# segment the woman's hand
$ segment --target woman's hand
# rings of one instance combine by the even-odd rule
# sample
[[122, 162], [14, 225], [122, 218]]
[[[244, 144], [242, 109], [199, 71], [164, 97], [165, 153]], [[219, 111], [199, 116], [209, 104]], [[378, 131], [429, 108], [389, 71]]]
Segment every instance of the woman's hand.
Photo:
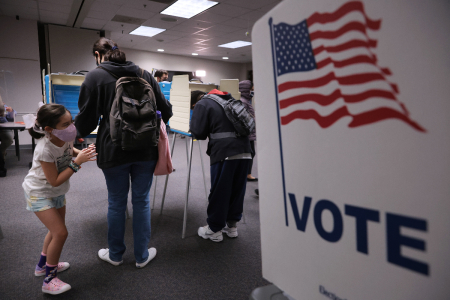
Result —
[[80, 165], [85, 162], [90, 161], [94, 161], [96, 160], [95, 156], [99, 155], [96, 152], [95, 146], [93, 147], [91, 147], [92, 143], [89, 147], [84, 149], [80, 150], [77, 156], [74, 161], [79, 165]]

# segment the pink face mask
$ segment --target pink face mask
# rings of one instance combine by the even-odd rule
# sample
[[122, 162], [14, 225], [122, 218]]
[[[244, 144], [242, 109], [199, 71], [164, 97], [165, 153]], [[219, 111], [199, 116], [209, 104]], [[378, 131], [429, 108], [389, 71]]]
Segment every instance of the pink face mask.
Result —
[[67, 128], [62, 130], [54, 129], [53, 128], [52, 134], [61, 140], [66, 142], [70, 142], [74, 140], [75, 140], [77, 132], [76, 128], [73, 123], [67, 127]]

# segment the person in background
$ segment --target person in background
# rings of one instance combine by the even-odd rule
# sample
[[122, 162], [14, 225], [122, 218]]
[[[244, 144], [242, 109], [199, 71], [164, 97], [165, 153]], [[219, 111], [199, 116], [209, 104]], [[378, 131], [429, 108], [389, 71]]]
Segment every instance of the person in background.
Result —
[[[238, 236], [237, 224], [241, 219], [242, 215], [249, 161], [251, 160], [251, 150], [249, 140], [247, 136], [230, 136], [235, 133], [235, 129], [231, 121], [228, 119], [222, 106], [205, 96], [195, 104], [190, 124], [190, 130], [194, 138], [200, 140], [204, 140], [209, 137], [207, 153], [210, 157], [211, 186], [207, 211], [207, 225], [198, 229], [198, 235], [205, 239], [209, 239], [215, 242], [219, 242], [223, 240], [223, 236], [222, 232], [233, 238]], [[226, 100], [231, 99], [231, 94], [214, 89], [208, 94], [214, 94]], [[224, 134], [229, 136], [223, 137]]]
[[133, 207], [133, 227], [134, 253], [137, 268], [143, 268], [157, 255], [154, 247], [148, 248], [151, 234], [149, 191], [152, 184], [153, 175], [158, 158], [158, 147], [148, 147], [147, 149], [131, 151], [124, 151], [121, 146], [113, 143], [110, 133], [110, 111], [114, 99], [117, 78], [124, 77], [141, 77], [151, 85], [155, 96], [157, 110], [161, 111], [162, 119], [166, 124], [172, 115], [172, 106], [164, 97], [157, 82], [150, 73], [141, 69], [131, 61], [127, 61], [125, 54], [113, 40], [102, 37], [93, 45], [93, 55], [99, 67], [89, 72], [81, 86], [78, 104], [80, 111], [74, 121], [80, 137], [88, 136], [97, 126], [99, 118], [103, 116], [99, 125], [96, 145], [98, 152], [97, 166], [103, 171], [106, 182], [108, 193], [108, 248], [99, 250], [98, 255], [101, 259], [115, 266], [123, 263], [122, 257], [126, 249], [124, 240], [127, 202], [131, 185], [131, 200]]
[[[4, 161], [5, 158], [7, 149], [13, 142], [14, 135], [12, 130], [1, 130], [0, 128], [0, 142], [1, 140], [0, 149], [0, 157], [1, 155]], [[0, 123], [10, 122], [14, 122], [15, 114], [16, 116], [16, 111], [3, 103], [1, 96], [0, 97]], [[0, 168], [1, 170], [1, 165]], [[5, 175], [6, 177], [6, 172]]]
[[158, 83], [165, 81], [169, 80], [168, 79], [168, 71], [160, 69], [155, 72], [155, 77]]
[[[252, 105], [252, 99], [254, 95], [254, 88], [252, 82], [249, 80], [244, 80], [239, 83], [239, 90], [241, 94], [241, 99], [240, 99], [246, 108], [248, 113], [254, 118], [256, 123], [254, 107]], [[256, 126], [253, 132], [249, 136], [250, 144], [252, 152], [251, 151], [252, 156], [252, 160], [250, 161], [248, 173], [247, 177], [247, 181], [257, 181], [258, 179], [252, 176], [251, 172], [253, 164], [253, 159], [255, 155], [255, 150], [256, 130]]]
[[47, 104], [40, 107], [34, 126], [29, 129], [30, 136], [38, 140], [33, 156], [32, 166], [22, 184], [27, 204], [26, 210], [33, 212], [47, 228], [48, 232], [45, 237], [40, 258], [34, 272], [35, 276], [45, 276], [42, 286], [42, 292], [54, 295], [63, 293], [71, 289], [70, 285], [62, 281], [57, 277], [57, 273], [69, 268], [70, 264], [66, 262], [58, 262], [68, 234], [65, 223], [66, 207], [66, 194], [70, 188], [69, 178], [78, 171], [82, 163], [95, 160], [96, 153], [93, 145], [80, 151], [72, 146], [76, 136], [76, 129], [73, 124], [71, 114], [63, 105], [55, 104]]

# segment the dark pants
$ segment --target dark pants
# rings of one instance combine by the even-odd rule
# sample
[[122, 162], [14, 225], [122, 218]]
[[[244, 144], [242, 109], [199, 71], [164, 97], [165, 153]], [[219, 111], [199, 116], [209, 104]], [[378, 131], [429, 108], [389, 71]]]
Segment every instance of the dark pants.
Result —
[[227, 220], [237, 222], [241, 220], [243, 209], [243, 205], [246, 188], [248, 165], [251, 160], [245, 159], [240, 159], [238, 160], [227, 160], [210, 165], [211, 179], [211, 189], [209, 197], [209, 202], [207, 210], [207, 222], [211, 230], [215, 232], [220, 231], [225, 225]]
[[253, 163], [253, 159], [255, 155], [255, 146], [254, 141], [250, 141], [251, 151], [252, 151], [251, 154], [252, 158], [249, 163], [248, 174], [251, 174]]
[[0, 171], [1, 171], [5, 170], [4, 165], [5, 167], [5, 163], [4, 158], [2, 153], [0, 153]]

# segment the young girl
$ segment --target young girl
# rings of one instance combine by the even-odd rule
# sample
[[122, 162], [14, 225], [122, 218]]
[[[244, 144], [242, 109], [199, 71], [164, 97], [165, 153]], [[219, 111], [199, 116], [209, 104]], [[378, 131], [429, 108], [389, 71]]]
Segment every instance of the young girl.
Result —
[[[30, 135], [39, 140], [35, 148], [32, 166], [22, 185], [24, 189], [27, 203], [27, 210], [34, 212], [41, 222], [47, 227], [49, 231], [45, 238], [40, 259], [35, 269], [35, 276], [45, 276], [42, 291], [49, 294], [59, 294], [71, 289], [70, 285], [57, 278], [57, 273], [66, 270], [70, 265], [66, 262], [59, 263], [59, 258], [68, 233], [65, 224], [66, 203], [65, 195], [69, 189], [69, 178], [80, 169], [82, 163], [95, 160], [96, 153], [95, 146], [80, 150], [73, 148], [73, 142], [76, 136], [76, 129], [73, 124], [71, 114], [64, 106], [56, 104], [47, 104], [40, 107], [37, 116], [34, 127], [29, 129]], [[72, 162], [72, 156], [76, 158]]]

